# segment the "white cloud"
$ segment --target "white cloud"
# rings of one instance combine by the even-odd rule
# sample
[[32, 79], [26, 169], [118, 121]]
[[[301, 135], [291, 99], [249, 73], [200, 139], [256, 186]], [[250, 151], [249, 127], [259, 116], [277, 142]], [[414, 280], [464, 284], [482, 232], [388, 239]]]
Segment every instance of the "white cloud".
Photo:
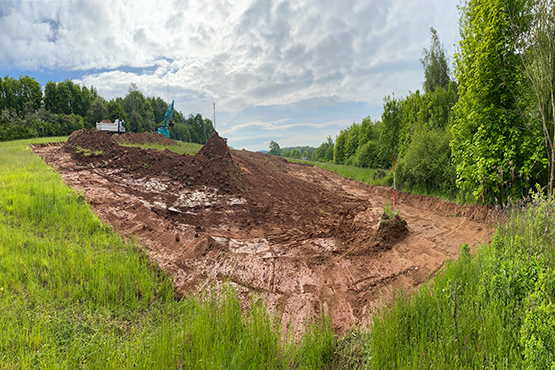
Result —
[[[61, 69], [83, 71], [81, 82], [88, 86], [93, 85], [107, 98], [124, 95], [132, 81], [147, 95], [166, 98], [168, 82], [171, 96], [183, 110], [211, 116], [211, 102], [218, 101], [218, 111], [225, 111], [229, 120], [248, 107], [265, 106], [282, 106], [299, 111], [310, 109], [320, 104], [335, 104], [343, 102], [363, 102], [370, 107], [380, 106], [385, 95], [395, 92], [398, 97], [420, 87], [423, 76], [418, 60], [424, 47], [429, 45], [429, 26], [435, 27], [450, 54], [457, 35], [457, 0], [344, 0], [340, 1], [324, 0], [289, 1], [277, 0], [212, 1], [190, 0], [160, 1], [103, 0], [99, 1], [60, 1], [0, 2], [0, 68], [40, 70]], [[266, 123], [276, 122], [277, 127], [289, 124], [269, 116]]]

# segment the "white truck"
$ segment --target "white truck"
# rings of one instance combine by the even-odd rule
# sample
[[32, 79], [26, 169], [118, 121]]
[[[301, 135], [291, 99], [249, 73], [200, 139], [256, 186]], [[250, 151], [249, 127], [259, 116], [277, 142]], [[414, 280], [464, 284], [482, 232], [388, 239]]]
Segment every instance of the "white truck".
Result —
[[116, 119], [114, 123], [113, 123], [109, 120], [102, 120], [101, 122], [97, 122], [96, 124], [96, 128], [97, 130], [106, 132], [110, 134], [121, 134], [125, 133], [125, 121], [122, 119]]

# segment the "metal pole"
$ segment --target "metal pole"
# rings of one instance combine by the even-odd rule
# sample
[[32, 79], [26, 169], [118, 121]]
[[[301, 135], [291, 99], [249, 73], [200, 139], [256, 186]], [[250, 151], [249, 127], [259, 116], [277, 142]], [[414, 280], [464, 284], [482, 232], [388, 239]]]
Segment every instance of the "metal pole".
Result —
[[216, 130], [216, 120], [215, 111], [215, 107], [216, 103], [214, 101], [213, 105], [214, 113], [214, 130]]
[[394, 212], [397, 212], [396, 203], [396, 182], [395, 165], [395, 155], [393, 155], [393, 165], [394, 183]]

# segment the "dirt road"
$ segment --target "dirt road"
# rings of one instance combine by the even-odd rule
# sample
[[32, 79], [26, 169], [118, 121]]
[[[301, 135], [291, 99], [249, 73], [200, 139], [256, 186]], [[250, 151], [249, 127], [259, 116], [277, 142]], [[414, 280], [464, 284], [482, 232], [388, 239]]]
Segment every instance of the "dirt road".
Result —
[[229, 151], [221, 138], [215, 135], [195, 157], [168, 152], [119, 147], [110, 137], [86, 133], [70, 137], [67, 145], [38, 146], [33, 149], [62, 175], [65, 182], [83, 194], [101, 218], [115, 227], [123, 236], [136, 238], [144, 245], [148, 254], [173, 276], [177, 288], [185, 294], [204, 289], [212, 284], [231, 284], [238, 290], [245, 306], [250, 304], [252, 295], [264, 298], [270, 308], [281, 314], [282, 323], [299, 331], [305, 321], [320, 314], [324, 307], [332, 313], [334, 329], [340, 334], [355, 324], [368, 325], [371, 312], [391, 296], [393, 289], [418, 286], [441, 268], [447, 258], [457, 257], [459, 244], [466, 243], [473, 247], [488, 236], [488, 209], [477, 206], [462, 206], [429, 197], [400, 193], [398, 209], [407, 226], [400, 219], [380, 220], [386, 202], [391, 202], [392, 189], [364, 185], [317, 167], [288, 163], [280, 158], [246, 151]]

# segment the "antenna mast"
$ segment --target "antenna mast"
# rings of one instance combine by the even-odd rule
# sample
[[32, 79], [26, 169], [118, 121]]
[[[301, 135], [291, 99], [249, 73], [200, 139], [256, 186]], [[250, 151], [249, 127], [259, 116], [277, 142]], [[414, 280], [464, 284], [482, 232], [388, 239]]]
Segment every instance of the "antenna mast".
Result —
[[216, 103], [214, 101], [213, 105], [214, 113], [214, 130], [216, 130], [216, 120], [215, 111], [215, 107]]

